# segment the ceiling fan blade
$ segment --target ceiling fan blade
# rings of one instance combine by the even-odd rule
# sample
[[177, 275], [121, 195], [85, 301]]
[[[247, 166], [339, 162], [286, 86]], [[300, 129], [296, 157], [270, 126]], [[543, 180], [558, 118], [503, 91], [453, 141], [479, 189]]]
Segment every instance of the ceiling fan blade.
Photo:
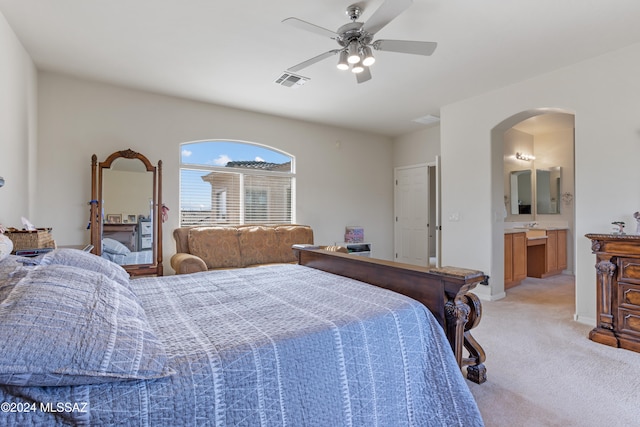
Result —
[[293, 66], [287, 69], [286, 71], [297, 72], [307, 67], [323, 60], [340, 52], [337, 48], [336, 50], [332, 50], [324, 53]]
[[358, 84], [363, 83], [371, 79], [372, 78], [370, 70], [370, 68], [366, 66], [364, 66], [364, 70], [360, 73], [356, 73], [356, 77], [357, 81]]
[[411, 41], [397, 40], [377, 40], [371, 44], [377, 50], [411, 54], [429, 56], [434, 52], [437, 46], [436, 42]]
[[363, 30], [373, 35], [380, 30], [405, 10], [412, 4], [413, 0], [386, 0], [363, 25]]
[[303, 30], [308, 31], [327, 37], [334, 39], [337, 37], [337, 34], [333, 31], [299, 19], [294, 17], [283, 19], [282, 23], [284, 23]]

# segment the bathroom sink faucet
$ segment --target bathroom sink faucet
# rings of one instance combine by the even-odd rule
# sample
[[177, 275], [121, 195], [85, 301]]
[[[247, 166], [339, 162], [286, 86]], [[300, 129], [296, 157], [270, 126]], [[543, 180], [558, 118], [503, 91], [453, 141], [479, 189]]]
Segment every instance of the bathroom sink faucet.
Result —
[[530, 228], [534, 228], [539, 224], [536, 222], [530, 222], [532, 223], [528, 223], [527, 226]]

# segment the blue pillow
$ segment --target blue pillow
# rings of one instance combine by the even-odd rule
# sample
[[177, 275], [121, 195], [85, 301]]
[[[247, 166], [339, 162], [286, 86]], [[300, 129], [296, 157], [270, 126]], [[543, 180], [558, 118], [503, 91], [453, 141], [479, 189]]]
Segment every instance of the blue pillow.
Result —
[[120, 242], [110, 238], [102, 238], [102, 251], [105, 252], [114, 254], [119, 255], [125, 255], [131, 252], [129, 248], [128, 248]]
[[100, 273], [104, 275], [108, 278], [116, 281], [125, 287], [129, 287], [129, 275], [125, 269], [119, 265], [112, 262], [107, 259], [97, 256], [91, 253], [76, 249], [64, 248], [60, 248], [47, 253], [40, 257], [38, 264], [43, 265], [65, 265], [82, 268], [88, 270]]
[[0, 384], [24, 386], [52, 386], [97, 384], [115, 381], [160, 378], [175, 373], [167, 364], [168, 358], [163, 346], [148, 323], [145, 312], [131, 290], [100, 273], [65, 265], [41, 265], [33, 267], [19, 267], [21, 274], [12, 274], [20, 280], [0, 277], [0, 346]]

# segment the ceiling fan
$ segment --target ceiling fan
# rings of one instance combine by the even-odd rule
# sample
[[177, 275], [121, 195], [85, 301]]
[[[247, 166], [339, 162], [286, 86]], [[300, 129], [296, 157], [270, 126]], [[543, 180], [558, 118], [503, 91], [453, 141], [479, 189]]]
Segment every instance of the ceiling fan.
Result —
[[367, 21], [363, 23], [357, 21], [364, 9], [356, 3], [347, 8], [346, 13], [352, 22], [343, 25], [335, 32], [308, 22], [292, 17], [284, 19], [283, 23], [333, 39], [339, 44], [339, 48], [331, 50], [291, 67], [286, 70], [294, 73], [334, 55], [339, 55], [338, 70], [350, 70], [355, 74], [358, 83], [362, 83], [371, 79], [371, 73], [369, 68], [375, 61], [372, 50], [404, 53], [428, 56], [432, 54], [438, 45], [434, 42], [395, 40], [374, 40], [374, 35], [410, 6], [414, 0], [385, 0]]

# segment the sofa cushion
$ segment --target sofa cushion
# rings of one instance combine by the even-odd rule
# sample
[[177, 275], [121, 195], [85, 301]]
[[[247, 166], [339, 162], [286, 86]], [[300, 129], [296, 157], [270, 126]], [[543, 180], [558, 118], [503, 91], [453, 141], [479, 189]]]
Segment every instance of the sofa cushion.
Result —
[[198, 227], [189, 230], [188, 241], [190, 253], [202, 259], [209, 269], [218, 268], [243, 267], [243, 264], [239, 244], [237, 229], [228, 227]]
[[295, 262], [296, 260], [294, 253], [292, 249], [292, 245], [297, 244], [313, 244], [313, 231], [309, 226], [293, 225], [283, 225], [274, 227], [278, 238], [278, 243], [274, 250], [277, 254], [277, 258], [281, 260], [280, 262]]
[[259, 226], [250, 226], [248, 227], [243, 227], [239, 229], [239, 240], [243, 266], [248, 266], [262, 264], [277, 263], [286, 262], [279, 255], [277, 249], [278, 242], [275, 229], [271, 227]]

